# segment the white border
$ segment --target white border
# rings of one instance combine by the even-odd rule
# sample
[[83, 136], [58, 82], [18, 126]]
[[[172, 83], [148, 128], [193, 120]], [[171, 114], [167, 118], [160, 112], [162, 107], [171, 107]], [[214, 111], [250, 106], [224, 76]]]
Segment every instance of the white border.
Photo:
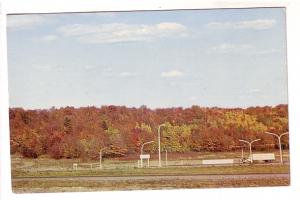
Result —
[[28, 0], [24, 1], [20, 0], [7, 0], [7, 4], [6, 6], [7, 14], [22, 13], [38, 13], [61, 12], [66, 12], [109, 11], [117, 11], [140, 10], [154, 10], [177, 9], [188, 9], [203, 8], [207, 9], [214, 8], [227, 8], [260, 7], [278, 7], [287, 5], [289, 1], [256, 0], [252, 1], [238, 0], [187, 0], [183, 1], [175, 0], [134, 0], [136, 1], [128, 0], [115, 0], [107, 1], [91, 0], [87, 1], [79, 0], [52, 0], [48, 3], [44, 3], [47, 1], [32, 0]]
[[[215, 199], [272, 199], [298, 199], [300, 192], [300, 145], [298, 144], [300, 140], [300, 122], [300, 94], [299, 71], [300, 65], [299, 60], [300, 54], [299, 48], [300, 44], [299, 39], [300, 32], [299, 28], [300, 12], [300, 4], [295, 0], [286, 1], [282, 0], [275, 1], [271, 0], [252, 0], [248, 1], [242, 0], [186, 0], [182, 1], [178, 0], [114, 0], [107, 1], [91, 0], [7, 0], [7, 1], [1, 0], [0, 17], [0, 96], [0, 184], [0, 199], [28, 199], [32, 200], [37, 199], [93, 199], [97, 198], [106, 199], [121, 199], [162, 198], [183, 199], [188, 198], [195, 199], [206, 198], [210, 200]], [[171, 9], [220, 8], [244, 8], [247, 7], [287, 7], [287, 25], [288, 67], [289, 101], [290, 144], [291, 150], [291, 186], [287, 187], [252, 188], [213, 189], [175, 190], [171, 190], [113, 192], [75, 193], [37, 194], [15, 194], [11, 192], [10, 173], [8, 119], [7, 61], [6, 50], [6, 34], [5, 30], [6, 14], [29, 13], [77, 12], [94, 11], [157, 10]]]

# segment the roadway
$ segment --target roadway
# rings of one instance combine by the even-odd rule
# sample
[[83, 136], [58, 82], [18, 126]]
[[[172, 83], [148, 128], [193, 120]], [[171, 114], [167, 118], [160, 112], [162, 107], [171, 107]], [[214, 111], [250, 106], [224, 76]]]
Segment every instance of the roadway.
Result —
[[87, 176], [65, 177], [16, 177], [12, 179], [13, 182], [24, 181], [52, 181], [50, 180], [57, 181], [89, 181], [102, 182], [113, 181], [111, 182], [120, 181], [156, 181], [181, 180], [197, 180], [201, 181], [210, 180], [214, 181], [223, 180], [231, 180], [235, 181], [244, 180], [279, 179], [289, 179], [291, 175], [287, 173], [277, 174], [269, 174], [225, 174], [222, 175], [218, 174], [213, 174], [205, 175], [201, 174], [195, 175], [163, 175], [129, 176]]

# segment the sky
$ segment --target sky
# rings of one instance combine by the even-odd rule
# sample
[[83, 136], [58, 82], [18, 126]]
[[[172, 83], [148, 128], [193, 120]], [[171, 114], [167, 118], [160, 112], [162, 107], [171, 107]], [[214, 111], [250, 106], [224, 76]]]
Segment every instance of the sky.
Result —
[[206, 107], [228, 107], [272, 106], [288, 103], [287, 83], [286, 36], [285, 13], [284, 8], [257, 8], [251, 9], [180, 10], [167, 11], [111, 12], [9, 15], [7, 23], [8, 43], [8, 66], [10, 107], [22, 107], [26, 109], [42, 109], [46, 108], [72, 106], [77, 107], [111, 105], [124, 105], [130, 107], [138, 107], [145, 105], [150, 108], [183, 107], [189, 107], [195, 105]]

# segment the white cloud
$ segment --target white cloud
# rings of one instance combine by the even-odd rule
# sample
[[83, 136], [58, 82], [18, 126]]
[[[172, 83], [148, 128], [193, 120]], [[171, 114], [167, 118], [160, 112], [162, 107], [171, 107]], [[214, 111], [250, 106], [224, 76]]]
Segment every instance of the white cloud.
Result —
[[181, 24], [172, 22], [164, 22], [157, 24], [155, 27], [159, 30], [174, 31], [185, 31], [186, 27]]
[[258, 30], [269, 29], [273, 27], [276, 23], [276, 20], [272, 19], [260, 19], [256, 20], [243, 21], [233, 22], [212, 22], [206, 25], [207, 28], [212, 29], [254, 29]]
[[256, 48], [253, 45], [249, 44], [239, 44], [227, 43], [223, 43], [223, 44], [215, 46], [213, 46], [208, 49], [208, 53], [219, 53], [223, 54], [230, 53], [242, 53], [251, 51]]
[[190, 101], [194, 101], [198, 99], [196, 96], [193, 96], [189, 97], [189, 99]]
[[241, 91], [240, 92], [238, 95], [238, 98], [243, 99], [252, 97], [256, 95], [262, 95], [263, 91], [261, 89], [257, 88], [249, 88], [249, 89]]
[[114, 70], [112, 69], [113, 68], [107, 67], [103, 69], [103, 72], [112, 72]]
[[177, 77], [182, 76], [185, 74], [181, 71], [177, 70], [173, 70], [166, 72], [162, 72], [161, 75], [161, 77]]
[[98, 16], [103, 17], [113, 17], [117, 14], [114, 12], [101, 12], [97, 13], [94, 13], [92, 14]]
[[84, 69], [89, 70], [95, 69], [97, 67], [94, 65], [86, 65], [85, 64]]
[[49, 65], [38, 65], [33, 67], [36, 69], [41, 70], [51, 70], [56, 67]]
[[57, 31], [66, 37], [75, 37], [79, 41], [83, 43], [114, 43], [119, 42], [142, 41], [146, 41], [153, 40], [158, 38], [167, 37], [182, 37], [186, 35], [186, 27], [181, 24], [170, 22], [164, 22], [157, 24], [153, 25], [137, 24], [128, 24], [116, 23], [96, 25], [94, 24], [77, 24], [67, 25], [60, 27]]
[[242, 44], [228, 43], [224, 43], [219, 45], [213, 46], [208, 48], [207, 52], [209, 53], [220, 54], [239, 54], [258, 55], [264, 55], [277, 53], [282, 52], [278, 49], [261, 49], [256, 47], [256, 46], [249, 44]]
[[260, 89], [254, 88], [255, 89], [251, 89], [247, 92], [252, 94], [255, 93], [260, 93], [262, 91]]
[[17, 30], [28, 29], [32, 28], [36, 26], [39, 26], [47, 22], [46, 18], [42, 16], [38, 15], [9, 15], [7, 19], [7, 28], [11, 30]]
[[59, 39], [60, 38], [56, 35], [46, 35], [42, 37], [41, 40], [44, 41], [54, 41]]
[[277, 53], [282, 52], [278, 49], [268, 49], [266, 50], [261, 50], [253, 52], [253, 54], [259, 55], [263, 55]]
[[119, 76], [126, 77], [135, 76], [139, 74], [132, 72], [121, 72], [119, 75]]

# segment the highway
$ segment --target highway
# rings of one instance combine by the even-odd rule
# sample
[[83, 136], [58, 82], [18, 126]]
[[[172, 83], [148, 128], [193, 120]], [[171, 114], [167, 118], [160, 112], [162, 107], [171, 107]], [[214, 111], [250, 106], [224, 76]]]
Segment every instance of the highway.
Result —
[[160, 181], [165, 180], [163, 181], [172, 180], [200, 180], [198, 181], [209, 180], [217, 181], [220, 180], [253, 180], [260, 179], [258, 180], [265, 179], [289, 179], [291, 175], [287, 173], [279, 174], [269, 174], [233, 174], [235, 175], [229, 174], [222, 175], [218, 174], [211, 174], [205, 175], [201, 174], [195, 175], [161, 175], [131, 176], [87, 176], [65, 177], [27, 177], [13, 178], [12, 180], [13, 182], [24, 181], [33, 181], [37, 180], [42, 181], [52, 181], [50, 180], [57, 181], [89, 181], [102, 182], [113, 181], [111, 182], [118, 181]]

